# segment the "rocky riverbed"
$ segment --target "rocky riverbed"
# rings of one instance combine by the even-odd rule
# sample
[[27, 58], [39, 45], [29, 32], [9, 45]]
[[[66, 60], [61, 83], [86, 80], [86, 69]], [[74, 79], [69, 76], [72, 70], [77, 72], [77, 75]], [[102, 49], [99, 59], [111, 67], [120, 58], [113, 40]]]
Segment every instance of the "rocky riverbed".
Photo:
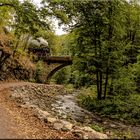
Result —
[[[140, 127], [138, 126], [125, 125], [119, 122], [113, 121], [97, 116], [78, 106], [78, 105], [76, 101], [76, 97], [78, 93], [77, 91], [72, 92], [74, 93], [69, 93], [65, 90], [63, 86], [57, 85], [32, 84], [22, 85], [24, 86], [11, 87], [10, 90], [10, 99], [16, 101], [19, 105], [20, 107], [25, 108], [31, 108], [34, 113], [35, 116], [39, 119], [45, 123], [49, 123], [52, 128], [59, 131], [59, 130], [73, 133], [76, 137], [81, 138], [92, 138], [90, 139], [98, 138], [96, 139], [103, 138], [125, 138], [123, 137], [132, 138], [139, 138]], [[91, 126], [97, 126], [100, 125], [103, 129], [104, 134], [96, 131], [93, 129], [91, 129]], [[122, 132], [125, 132], [126, 134], [122, 134]]]
[[[64, 86], [54, 85], [32, 84], [29, 84], [24, 86], [12, 87], [10, 89], [10, 99], [16, 101], [19, 105], [20, 107], [25, 108], [30, 108], [34, 112], [34, 116], [35, 116], [39, 119], [45, 123], [47, 123], [51, 125], [49, 126], [56, 130], [61, 131], [70, 132], [75, 136], [78, 138], [91, 139], [96, 139], [94, 138], [101, 139], [105, 139], [109, 137], [107, 135], [96, 131], [88, 126], [84, 125], [78, 125], [74, 117], [73, 119], [75, 121], [68, 121], [67, 116], [69, 114], [65, 114], [66, 116], [65, 118], [64, 115], [60, 114], [58, 114], [56, 113], [62, 110], [59, 108], [55, 108], [55, 103], [56, 101], [59, 102], [58, 96], [65, 99], [65, 95], [67, 95], [68, 99], [71, 99], [67, 94], [66, 90], [62, 87]], [[74, 109], [70, 111], [72, 111], [74, 114], [76, 110], [75, 111], [76, 106], [79, 111], [81, 110], [73, 101], [71, 102], [67, 100], [66, 100], [68, 104], [69, 102], [68, 106], [70, 106]], [[69, 105], [71, 104], [75, 104], [75, 106]], [[77, 112], [78, 115], [81, 112]], [[65, 106], [67, 109], [67, 105]]]

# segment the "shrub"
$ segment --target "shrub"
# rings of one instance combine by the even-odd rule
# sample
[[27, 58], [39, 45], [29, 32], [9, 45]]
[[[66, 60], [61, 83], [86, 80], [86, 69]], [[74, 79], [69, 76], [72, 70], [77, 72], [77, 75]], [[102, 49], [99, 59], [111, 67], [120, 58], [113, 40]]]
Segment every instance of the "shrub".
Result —
[[103, 128], [100, 126], [96, 124], [92, 124], [94, 125], [91, 125], [91, 128], [99, 132], [103, 132]]
[[44, 72], [45, 74], [44, 66], [42, 61], [38, 61], [36, 65], [36, 69], [35, 80], [37, 83], [44, 83], [46, 79], [45, 80]]
[[97, 100], [94, 96], [90, 95], [80, 94], [82, 95], [78, 96], [78, 101], [80, 104], [81, 105], [90, 111], [110, 118], [115, 119], [117, 119], [126, 122], [126, 121], [132, 123], [140, 123], [140, 95], [138, 94], [133, 94], [126, 96], [121, 96], [123, 95], [117, 96], [115, 96], [111, 99], [107, 98], [106, 100]]
[[67, 69], [66, 68], [62, 68], [64, 69], [59, 70], [53, 77], [55, 83], [59, 84], [63, 84], [67, 83], [68, 75]]
[[119, 69], [117, 75], [116, 73], [116, 77], [114, 81], [113, 82], [113, 91], [116, 95], [120, 94], [122, 95], [126, 95], [134, 93], [136, 89], [135, 76], [133, 70], [134, 69], [130, 66], [127, 67], [129, 68], [121, 68]]

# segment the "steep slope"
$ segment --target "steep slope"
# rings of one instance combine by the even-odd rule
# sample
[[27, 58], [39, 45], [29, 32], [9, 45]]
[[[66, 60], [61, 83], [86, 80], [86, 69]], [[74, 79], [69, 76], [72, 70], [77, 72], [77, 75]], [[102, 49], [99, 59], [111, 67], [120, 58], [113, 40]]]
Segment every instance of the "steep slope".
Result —
[[0, 27], [0, 79], [1, 81], [10, 80], [24, 80], [31, 79], [34, 74], [33, 74], [35, 70], [35, 66], [34, 65], [30, 60], [27, 55], [23, 55], [20, 53], [16, 52], [14, 53], [15, 50], [13, 46], [15, 45], [15, 40], [14, 36], [7, 31], [4, 30], [7, 30], [3, 27]]
[[17, 57], [10, 56], [8, 59], [7, 58], [1, 68], [0, 73], [0, 79], [1, 81], [18, 80], [28, 80], [32, 78], [33, 78], [35, 69], [35, 65], [26, 57], [18, 56], [20, 57], [15, 56]]

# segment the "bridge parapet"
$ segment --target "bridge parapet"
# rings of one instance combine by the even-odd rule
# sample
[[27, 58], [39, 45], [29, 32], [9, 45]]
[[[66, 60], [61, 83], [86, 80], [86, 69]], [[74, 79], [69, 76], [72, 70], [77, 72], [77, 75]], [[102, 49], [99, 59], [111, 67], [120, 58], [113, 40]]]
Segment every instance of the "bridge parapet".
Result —
[[67, 63], [68, 64], [72, 64], [72, 58], [68, 56], [49, 56], [44, 58], [43, 57], [43, 61], [49, 63], [58, 63], [62, 64]]

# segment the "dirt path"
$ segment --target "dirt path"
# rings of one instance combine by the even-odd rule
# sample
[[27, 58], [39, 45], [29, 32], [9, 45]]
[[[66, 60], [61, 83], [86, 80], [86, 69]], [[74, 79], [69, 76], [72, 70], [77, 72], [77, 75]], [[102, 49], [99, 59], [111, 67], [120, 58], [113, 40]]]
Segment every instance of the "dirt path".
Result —
[[[0, 95], [0, 139], [18, 138], [23, 138], [24, 136], [18, 133], [19, 124], [15, 121], [9, 112], [3, 101], [2, 95], [1, 97]], [[5, 84], [0, 84], [0, 94], [1, 96], [2, 94], [5, 89], [10, 87], [11, 86], [15, 86], [19, 84], [17, 83], [3, 83]]]
[[4, 139], [15, 138], [23, 138], [20, 134], [19, 135], [17, 131], [18, 125], [18, 124], [14, 122], [14, 119], [13, 121], [10, 115], [0, 103], [0, 139]]

